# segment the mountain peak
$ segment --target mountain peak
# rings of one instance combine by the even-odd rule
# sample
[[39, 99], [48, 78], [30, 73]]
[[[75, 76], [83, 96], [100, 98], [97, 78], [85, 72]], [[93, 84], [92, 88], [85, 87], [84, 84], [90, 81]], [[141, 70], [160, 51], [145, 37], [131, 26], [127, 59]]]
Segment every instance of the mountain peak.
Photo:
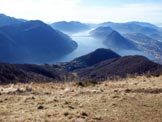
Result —
[[31, 25], [34, 26], [32, 25], [43, 26], [47, 26], [47, 24], [42, 21], [38, 20], [30, 20], [32, 21], [28, 21], [21, 24], [24, 25]]
[[117, 50], [119, 49], [128, 50], [126, 49], [133, 50], [137, 50], [135, 43], [128, 39], [124, 37], [119, 33], [115, 31], [112, 32], [112, 33], [108, 35], [104, 41], [105, 44], [109, 47], [116, 50], [117, 48]]
[[77, 58], [66, 64], [66, 66], [65, 66], [67, 70], [71, 71], [87, 67], [91, 66], [103, 61], [110, 59], [115, 59], [120, 57], [122, 57], [110, 49], [109, 49], [100, 48], [88, 54]]
[[119, 38], [117, 39], [121, 38], [125, 38], [121, 36], [117, 31], [113, 31], [109, 36], [108, 34], [109, 39], [111, 37], [112, 38], [116, 38], [114, 39]]
[[100, 48], [98, 49], [97, 49], [94, 51], [88, 54], [75, 59], [74, 58], [75, 62], [77, 60], [83, 60], [89, 64], [90, 62], [90, 64], [93, 63], [97, 63], [103, 60], [111, 59], [112, 58], [116, 58], [121, 57], [119, 55], [110, 49]]
[[91, 31], [90, 34], [94, 37], [100, 38], [101, 39], [105, 39], [105, 37], [112, 33], [114, 30], [110, 27], [105, 27], [101, 26], [103, 27], [99, 27]]
[[113, 29], [112, 28], [108, 26], [109, 27], [99, 27], [95, 30], [106, 31], [113, 31]]

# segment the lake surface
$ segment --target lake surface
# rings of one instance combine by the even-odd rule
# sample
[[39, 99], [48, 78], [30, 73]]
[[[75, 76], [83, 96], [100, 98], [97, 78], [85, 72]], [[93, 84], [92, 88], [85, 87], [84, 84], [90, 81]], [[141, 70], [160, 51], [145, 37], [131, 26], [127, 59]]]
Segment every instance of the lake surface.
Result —
[[[77, 42], [78, 46], [76, 50], [75, 50], [71, 53], [59, 59], [52, 62], [51, 63], [51, 64], [59, 62], [67, 62], [72, 60], [76, 58], [87, 54], [92, 52], [93, 51], [94, 51], [99, 48], [110, 48], [111, 50], [111, 47], [108, 47], [103, 44], [103, 40], [97, 39], [92, 37], [89, 33], [91, 30], [87, 31], [86, 31], [71, 35], [70, 36], [73, 40]], [[153, 58], [152, 56], [146, 53], [141, 51], [127, 50], [121, 50], [116, 52], [118, 53], [118, 54], [122, 56], [131, 55], [142, 55], [147, 57], [151, 59]]]
[[91, 30], [87, 31], [86, 31], [79, 33], [71, 35], [71, 38], [78, 43], [78, 48], [71, 53], [58, 60], [57, 62], [65, 62], [70, 61], [77, 57], [79, 57], [83, 55], [87, 54], [99, 48], [106, 48], [102, 42], [102, 40], [99, 40], [92, 37], [89, 33]]

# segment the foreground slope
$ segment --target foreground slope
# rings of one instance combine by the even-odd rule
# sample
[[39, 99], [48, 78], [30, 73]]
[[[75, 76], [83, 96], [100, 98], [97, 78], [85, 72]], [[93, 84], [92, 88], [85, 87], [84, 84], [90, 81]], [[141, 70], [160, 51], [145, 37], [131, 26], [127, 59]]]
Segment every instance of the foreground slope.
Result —
[[31, 84], [20, 84], [12, 85], [0, 86], [0, 121], [5, 122], [11, 122], [15, 121], [17, 122], [28, 121], [33, 122], [37, 121], [44, 122], [46, 121], [51, 122], [110, 122], [161, 122], [162, 118], [161, 114], [162, 112], [162, 76], [158, 77], [149, 77], [141, 76], [143, 77], [128, 78], [123, 80], [119, 79], [116, 81], [106, 81], [99, 84], [87, 86], [83, 87], [78, 84], [74, 83], [51, 83], [39, 84], [35, 83]]

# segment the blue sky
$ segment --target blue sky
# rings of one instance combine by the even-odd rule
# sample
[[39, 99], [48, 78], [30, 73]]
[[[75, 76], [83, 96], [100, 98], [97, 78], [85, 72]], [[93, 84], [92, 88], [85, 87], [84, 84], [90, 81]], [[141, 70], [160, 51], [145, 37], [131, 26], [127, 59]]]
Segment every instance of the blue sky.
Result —
[[63, 21], [61, 20], [72, 21], [70, 20], [85, 22], [91, 22], [96, 23], [110, 21], [118, 22], [137, 21], [144, 21], [154, 23], [162, 23], [162, 0], [0, 0], [0, 13], [2, 13], [19, 18], [23, 18], [31, 20], [39, 19], [48, 22]]

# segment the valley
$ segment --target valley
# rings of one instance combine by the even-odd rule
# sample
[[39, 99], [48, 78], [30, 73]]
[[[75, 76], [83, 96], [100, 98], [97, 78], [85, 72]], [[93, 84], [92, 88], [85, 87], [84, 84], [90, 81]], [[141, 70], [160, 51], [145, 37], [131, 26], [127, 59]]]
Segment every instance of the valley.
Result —
[[[70, 61], [76, 58], [87, 54], [94, 51], [95, 50], [99, 48], [106, 48], [106, 47], [102, 42], [100, 39], [97, 39], [91, 36], [90, 33], [90, 31], [93, 29], [87, 31], [83, 31], [75, 34], [69, 35], [73, 40], [75, 40], [78, 45], [77, 49], [76, 49], [71, 53], [56, 61], [59, 62], [65, 62]], [[54, 63], [53, 61], [52, 64]]]

